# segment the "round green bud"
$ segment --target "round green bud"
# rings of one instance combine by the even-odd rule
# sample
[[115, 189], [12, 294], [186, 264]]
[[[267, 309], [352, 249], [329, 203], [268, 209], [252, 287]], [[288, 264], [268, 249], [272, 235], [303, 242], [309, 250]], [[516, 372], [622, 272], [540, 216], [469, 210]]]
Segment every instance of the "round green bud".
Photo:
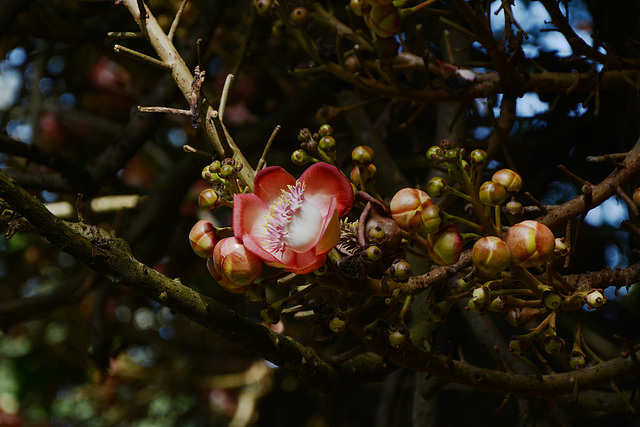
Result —
[[412, 269], [410, 264], [407, 261], [404, 260], [396, 262], [392, 267], [393, 269], [393, 275], [396, 280], [400, 282], [406, 281], [411, 277], [412, 273]]
[[370, 227], [368, 234], [368, 236], [370, 241], [378, 242], [382, 242], [386, 236], [385, 230], [381, 227], [379, 226], [375, 226], [371, 228]]
[[489, 287], [485, 286], [477, 286], [479, 287], [475, 288], [472, 294], [472, 300], [480, 304], [488, 303], [490, 301], [491, 295], [491, 291]]
[[486, 181], [480, 186], [479, 193], [479, 197], [483, 204], [490, 206], [496, 206], [502, 203], [508, 196], [507, 192], [503, 185], [494, 181]]
[[565, 345], [565, 341], [561, 338], [556, 335], [555, 331], [547, 330], [543, 339], [543, 348], [546, 353], [551, 355], [555, 355], [561, 353]]
[[333, 130], [331, 126], [330, 125], [325, 123], [326, 124], [321, 125], [318, 131], [318, 135], [321, 137], [330, 136], [333, 134]]
[[589, 308], [593, 309], [597, 309], [602, 307], [606, 303], [607, 299], [601, 291], [597, 289], [592, 289], [584, 296], [584, 300]]
[[427, 151], [426, 156], [428, 160], [436, 161], [441, 157], [442, 157], [443, 153], [442, 149], [438, 146], [431, 146]]
[[219, 173], [221, 169], [222, 165], [221, 161], [217, 160], [216, 160], [210, 164], [209, 167], [209, 171], [212, 173]]
[[455, 147], [455, 143], [452, 139], [446, 138], [442, 140], [441, 139], [440, 146], [442, 149], [443, 150], [449, 150], [454, 148]]
[[367, 166], [373, 163], [374, 156], [374, 152], [372, 148], [368, 146], [361, 145], [355, 148], [352, 152], [352, 160], [356, 165]]
[[437, 197], [441, 195], [446, 194], [445, 193], [449, 187], [447, 183], [443, 178], [439, 177], [434, 177], [429, 180], [427, 187], [428, 194], [432, 197]]
[[562, 305], [562, 296], [558, 293], [554, 291], [544, 291], [542, 301], [544, 306], [551, 310], [555, 310], [559, 309]]
[[308, 142], [312, 137], [312, 135], [309, 129], [307, 128], [303, 128], [305, 129], [301, 129], [298, 134], [298, 140], [301, 142]]
[[573, 369], [580, 369], [586, 366], [587, 359], [585, 354], [577, 343], [574, 343], [573, 351], [569, 354], [568, 359], [569, 366]]
[[202, 210], [207, 211], [211, 211], [216, 209], [219, 205], [219, 197], [215, 190], [209, 188], [204, 190], [199, 194], [198, 201], [199, 206]]
[[484, 150], [480, 149], [475, 149], [470, 153], [468, 157], [469, 161], [472, 165], [482, 166], [487, 163], [488, 157], [487, 153]]
[[564, 237], [560, 237], [555, 239], [555, 247], [554, 254], [557, 256], [563, 256], [563, 257], [568, 255], [570, 251], [570, 246], [568, 241]]
[[443, 229], [435, 233], [431, 233], [427, 235], [427, 248], [429, 255], [434, 262], [440, 265], [451, 265], [457, 262], [459, 259], [463, 249], [463, 243], [462, 238], [457, 228], [454, 224], [449, 224]]
[[221, 167], [219, 174], [222, 178], [227, 179], [229, 179], [235, 176], [236, 172], [235, 168], [231, 165], [230, 164], [226, 164]]
[[379, 247], [375, 245], [370, 245], [365, 251], [365, 259], [372, 262], [376, 262], [381, 259], [382, 255], [382, 251]]
[[445, 156], [447, 162], [452, 164], [456, 163], [459, 159], [459, 151], [454, 148], [453, 148], [446, 151]]
[[325, 137], [321, 137], [319, 143], [319, 147], [322, 151], [327, 152], [334, 152], [336, 149], [336, 143], [335, 139], [331, 136], [323, 136]]
[[333, 332], [337, 334], [342, 332], [345, 330], [346, 326], [346, 322], [342, 319], [341, 318], [337, 316], [332, 318], [329, 322], [329, 329]]
[[304, 165], [312, 161], [314, 159], [309, 155], [304, 151], [305, 150], [299, 149], [293, 152], [291, 156], [291, 159], [294, 164], [300, 166]]
[[403, 346], [407, 343], [409, 338], [408, 334], [398, 330], [392, 332], [388, 335], [388, 339], [391, 346], [397, 349], [402, 347]]

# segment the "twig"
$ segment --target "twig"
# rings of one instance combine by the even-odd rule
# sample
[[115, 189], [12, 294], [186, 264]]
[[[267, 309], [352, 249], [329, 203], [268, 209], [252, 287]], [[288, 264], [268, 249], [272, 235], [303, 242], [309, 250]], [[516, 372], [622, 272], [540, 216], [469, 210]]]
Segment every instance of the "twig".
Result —
[[188, 0], [183, 0], [175, 16], [169, 31], [167, 35], [167, 37], [171, 42], [173, 39], [173, 37], [177, 28], [178, 27], [181, 16], [184, 10]]
[[166, 107], [154, 106], [156, 107], [146, 107], [138, 106], [138, 112], [155, 113], [164, 113], [177, 115], [181, 115], [192, 116], [192, 112], [189, 110], [181, 109]]
[[227, 100], [232, 83], [234, 79], [234, 74], [228, 74], [223, 88], [219, 105], [219, 110], [220, 121], [223, 121], [225, 107], [226, 107]]
[[277, 134], [281, 128], [281, 126], [277, 125], [274, 129], [269, 139], [266, 144], [260, 159], [256, 168], [256, 171], [260, 171], [265, 166], [266, 162], [266, 156]]
[[128, 56], [132, 58], [163, 69], [170, 70], [171, 66], [165, 62], [136, 51], [127, 47], [116, 44], [114, 47], [114, 52], [122, 54]]

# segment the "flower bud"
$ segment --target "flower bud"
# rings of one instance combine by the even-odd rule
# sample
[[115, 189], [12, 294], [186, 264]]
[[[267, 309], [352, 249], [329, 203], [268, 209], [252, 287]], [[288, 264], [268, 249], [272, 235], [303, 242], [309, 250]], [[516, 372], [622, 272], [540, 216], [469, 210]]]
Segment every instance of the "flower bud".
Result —
[[640, 187], [637, 187], [633, 194], [633, 199], [634, 203], [638, 206], [640, 206]]
[[215, 229], [209, 221], [205, 220], [199, 220], [192, 228], [189, 234], [189, 239], [191, 247], [197, 255], [203, 258], [211, 258], [217, 241], [215, 234]]
[[551, 310], [555, 310], [559, 309], [562, 305], [563, 300], [561, 295], [557, 292], [551, 290], [547, 290], [543, 292], [542, 302], [544, 306]]
[[583, 297], [588, 307], [592, 309], [597, 309], [602, 307], [606, 303], [607, 299], [600, 290], [596, 289], [592, 289]]
[[321, 137], [319, 143], [319, 149], [325, 152], [334, 152], [336, 149], [336, 142], [335, 140], [332, 136], [328, 135], [327, 136]]
[[523, 216], [525, 212], [524, 208], [521, 203], [514, 198], [513, 198], [504, 206], [504, 211], [507, 216], [511, 218], [518, 219]]
[[468, 157], [469, 161], [472, 165], [482, 166], [487, 163], [488, 157], [487, 153], [484, 150], [480, 149], [475, 149], [470, 153]]
[[571, 368], [576, 370], [582, 368], [586, 365], [587, 359], [586, 355], [582, 350], [578, 342], [575, 342], [572, 350], [568, 357], [568, 362]]
[[444, 150], [449, 150], [455, 147], [455, 143], [452, 139], [448, 138], [446, 138], [440, 141], [440, 147]]
[[374, 156], [374, 152], [372, 148], [368, 146], [361, 145], [355, 148], [352, 152], [352, 160], [356, 165], [363, 166], [367, 166], [373, 163]]
[[526, 267], [540, 266], [550, 259], [555, 249], [555, 237], [549, 228], [543, 224], [536, 221], [526, 220], [515, 225], [510, 228], [505, 235], [504, 239], [508, 246], [511, 253], [512, 262], [516, 265]]
[[450, 224], [442, 230], [436, 233], [427, 234], [427, 248], [430, 256], [434, 262], [440, 265], [452, 265], [458, 261], [463, 248], [463, 242], [459, 232], [455, 225]]
[[365, 2], [365, 0], [350, 0], [350, 1], [349, 5], [353, 13], [358, 16], [363, 16], [363, 5]]
[[291, 159], [294, 164], [300, 166], [304, 165], [312, 161], [314, 157], [310, 156], [305, 150], [299, 149], [293, 152], [291, 156]]
[[385, 6], [373, 5], [366, 20], [367, 25], [380, 37], [385, 38], [390, 37], [396, 33], [399, 27], [400, 22], [398, 9], [392, 4], [390, 4]]
[[379, 247], [375, 245], [370, 245], [365, 251], [365, 256], [364, 258], [368, 261], [372, 262], [376, 262], [381, 259], [382, 255], [382, 251]]
[[240, 240], [234, 237], [229, 237], [222, 240], [217, 243], [213, 252], [213, 258], [208, 259], [207, 266], [209, 271], [214, 278], [219, 281], [220, 285], [228, 291], [234, 293], [241, 293], [258, 278], [262, 271], [262, 261], [255, 255], [247, 250]]
[[325, 123], [326, 124], [321, 125], [318, 131], [319, 138], [320, 137], [330, 136], [333, 134], [333, 130], [331, 126], [329, 124]]
[[[361, 177], [359, 168], [356, 165], [352, 170], [350, 174], [350, 178], [353, 184], [360, 186]], [[374, 164], [369, 164], [366, 168], [366, 172], [367, 176], [364, 183], [376, 177], [377, 169]]]
[[559, 354], [563, 349], [565, 345], [565, 341], [560, 337], [558, 337], [554, 329], [549, 328], [545, 334], [543, 341], [543, 345], [544, 351], [548, 354], [552, 355]]
[[514, 171], [510, 169], [503, 169], [494, 173], [492, 177], [492, 181], [498, 182], [505, 188], [508, 193], [512, 194], [517, 192], [521, 189], [522, 185], [522, 179], [520, 175]]
[[472, 263], [480, 270], [489, 274], [495, 274], [503, 271], [509, 266], [511, 259], [511, 254], [509, 248], [505, 242], [499, 238], [494, 236], [487, 236], [478, 240], [474, 245], [472, 251]]
[[518, 336], [514, 336], [510, 339], [509, 344], [509, 350], [515, 354], [521, 356], [525, 354], [530, 347], [533, 341], [534, 335], [529, 333], [524, 335]]
[[491, 291], [489, 287], [485, 286], [477, 286], [479, 287], [475, 288], [472, 294], [472, 300], [480, 304], [482, 304], [486, 303], [490, 301], [491, 293]]
[[273, 1], [271, 0], [256, 0], [255, 4], [256, 10], [257, 15], [264, 17], [266, 17], [270, 16], [273, 12], [274, 8]]
[[221, 167], [219, 174], [222, 178], [227, 179], [232, 179], [235, 175], [236, 171], [232, 164], [226, 164]]
[[198, 203], [200, 208], [206, 211], [211, 211], [216, 209], [219, 205], [219, 197], [215, 190], [209, 188], [202, 191], [199, 195], [198, 199]]
[[503, 185], [497, 182], [493, 181], [486, 181], [480, 186], [479, 193], [479, 198], [483, 204], [490, 206], [496, 206], [502, 203], [508, 196], [507, 192]]
[[329, 329], [333, 332], [337, 334], [342, 332], [344, 331], [346, 327], [346, 323], [341, 317], [335, 316], [334, 318], [329, 321]]
[[418, 232], [423, 231], [424, 227], [421, 215], [424, 209], [434, 204], [429, 195], [424, 191], [414, 188], [403, 188], [395, 194], [391, 201], [390, 205], [391, 215], [401, 228], [407, 231], [413, 231]]
[[299, 131], [298, 135], [298, 139], [301, 143], [305, 143], [310, 142], [308, 141], [312, 139], [312, 134], [308, 128], [304, 128]]
[[438, 231], [441, 225], [442, 221], [441, 214], [441, 210], [439, 206], [434, 204], [425, 208], [421, 214], [422, 230], [427, 233], [434, 233]]
[[449, 186], [443, 178], [439, 177], [431, 178], [427, 186], [427, 190], [428, 194], [432, 197], [437, 197], [445, 193]]
[[404, 332], [399, 330], [396, 330], [388, 334], [388, 339], [391, 346], [397, 349], [402, 347], [403, 346], [407, 343], [409, 338], [408, 334]]
[[555, 247], [554, 254], [557, 256], [563, 256], [563, 257], [568, 255], [570, 251], [570, 246], [568, 242], [565, 237], [555, 238]]
[[395, 280], [401, 282], [405, 282], [411, 277], [412, 273], [412, 269], [410, 264], [406, 260], [402, 260], [395, 263], [391, 267], [393, 274]]
[[311, 14], [306, 8], [302, 7], [297, 7], [290, 13], [290, 18], [292, 22], [295, 27], [302, 28], [306, 26], [311, 20]]
[[426, 156], [428, 160], [436, 161], [441, 157], [442, 157], [443, 153], [442, 149], [438, 146], [431, 146], [427, 151]]
[[370, 228], [369, 227], [368, 234], [369, 241], [374, 242], [380, 243], [383, 242], [386, 236], [386, 232], [385, 231], [382, 227], [379, 226], [375, 226]]

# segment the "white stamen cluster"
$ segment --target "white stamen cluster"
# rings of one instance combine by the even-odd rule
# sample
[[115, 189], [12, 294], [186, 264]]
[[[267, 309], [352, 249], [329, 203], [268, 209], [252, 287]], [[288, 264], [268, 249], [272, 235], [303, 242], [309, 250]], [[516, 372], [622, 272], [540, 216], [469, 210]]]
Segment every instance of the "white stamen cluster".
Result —
[[288, 191], [282, 190], [282, 194], [270, 207], [269, 213], [266, 217], [266, 222], [264, 225], [267, 231], [262, 235], [265, 249], [272, 254], [276, 254], [280, 252], [284, 252], [286, 248], [286, 243], [284, 238], [288, 233], [288, 226], [291, 221], [294, 214], [302, 205], [304, 201], [304, 193], [305, 187], [304, 182], [296, 181], [296, 185], [288, 185]]

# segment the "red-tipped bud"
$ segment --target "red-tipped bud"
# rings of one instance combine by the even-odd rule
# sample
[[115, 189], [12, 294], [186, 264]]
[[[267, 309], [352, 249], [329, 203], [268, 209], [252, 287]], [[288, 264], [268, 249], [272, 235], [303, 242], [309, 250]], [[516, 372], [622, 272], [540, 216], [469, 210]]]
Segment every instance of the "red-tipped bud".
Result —
[[215, 229], [209, 221], [205, 220], [199, 220], [192, 228], [189, 234], [189, 239], [191, 247], [197, 255], [203, 258], [211, 258], [217, 241], [215, 234]]
[[463, 248], [463, 243], [462, 238], [457, 228], [452, 224], [450, 224], [439, 232], [430, 234], [427, 235], [427, 248], [430, 256], [434, 262], [440, 265], [452, 265], [458, 261]]
[[511, 259], [511, 254], [509, 248], [505, 242], [499, 238], [494, 236], [487, 236], [478, 240], [474, 245], [472, 251], [472, 260], [474, 265], [480, 270], [486, 273], [495, 274], [505, 270], [509, 266]]
[[215, 190], [210, 188], [203, 190], [200, 194], [198, 198], [198, 203], [201, 209], [206, 211], [210, 211], [214, 210], [219, 207], [219, 197]]
[[374, 156], [374, 152], [372, 148], [368, 146], [361, 145], [355, 148], [352, 152], [352, 161], [357, 165], [363, 166], [367, 166], [373, 163]]
[[264, 17], [266, 17], [270, 16], [273, 12], [274, 8], [273, 1], [271, 0], [257, 0], [255, 3], [256, 11], [257, 15]]
[[520, 175], [514, 171], [510, 169], [503, 169], [494, 173], [492, 177], [492, 181], [498, 182], [505, 188], [508, 193], [512, 194], [517, 192], [521, 189], [522, 185], [522, 179]]
[[326, 124], [321, 125], [318, 131], [319, 138], [320, 137], [331, 136], [333, 133], [333, 129], [329, 124], [325, 123]]
[[262, 261], [255, 255], [247, 250], [240, 240], [234, 237], [230, 237], [222, 240], [216, 245], [213, 253], [213, 257], [208, 260], [207, 265], [210, 273], [220, 284], [226, 290], [233, 293], [241, 293], [258, 278], [262, 271]]
[[407, 231], [412, 231], [419, 232], [424, 230], [424, 224], [422, 221], [422, 212], [433, 203], [429, 195], [424, 191], [414, 188], [404, 188], [397, 192], [392, 199], [390, 205], [391, 215], [401, 228]]
[[370, 12], [366, 21], [368, 26], [380, 37], [384, 38], [393, 36], [398, 30], [400, 21], [398, 9], [392, 4], [384, 6], [376, 5], [372, 5]]
[[633, 199], [634, 203], [638, 206], [640, 206], [640, 187], [639, 187], [634, 191], [633, 195]]
[[491, 206], [496, 206], [502, 203], [508, 196], [507, 192], [503, 185], [494, 181], [485, 181], [481, 186], [479, 190], [479, 197], [482, 202], [486, 205]]
[[332, 136], [328, 135], [327, 136], [321, 137], [319, 143], [319, 149], [325, 152], [334, 152], [336, 149], [336, 142], [335, 140]]
[[504, 239], [510, 249], [512, 262], [516, 265], [524, 267], [531, 267], [541, 265], [548, 261], [554, 252], [555, 246], [555, 237], [549, 228], [543, 224], [536, 221], [526, 220], [511, 227], [507, 232]]

